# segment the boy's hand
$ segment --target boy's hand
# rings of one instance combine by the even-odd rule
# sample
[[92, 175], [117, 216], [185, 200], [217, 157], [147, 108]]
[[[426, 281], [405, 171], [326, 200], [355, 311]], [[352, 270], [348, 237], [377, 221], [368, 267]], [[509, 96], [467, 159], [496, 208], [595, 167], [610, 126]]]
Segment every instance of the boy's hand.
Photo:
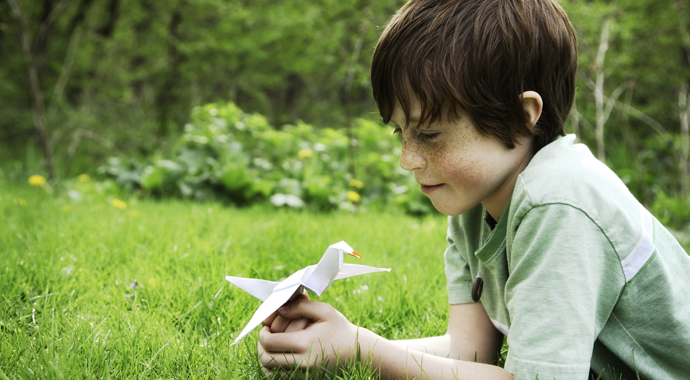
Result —
[[[288, 319], [281, 316], [278, 310], [261, 323], [264, 326], [269, 326], [271, 333], [277, 333], [290, 332], [302, 330], [307, 327], [310, 321], [306, 318]], [[309, 296], [305, 288], [299, 297], [309, 300]]]
[[342, 314], [327, 304], [311, 301], [303, 298], [299, 298], [281, 308], [279, 317], [293, 321], [301, 319], [309, 320], [310, 324], [302, 330], [282, 333], [274, 333], [271, 327], [264, 325], [259, 334], [258, 351], [260, 359], [266, 373], [278, 368], [298, 368], [305, 369], [323, 365], [331, 371], [335, 368], [336, 362], [341, 363], [349, 362], [355, 351], [355, 342], [357, 335], [357, 327], [349, 322]]

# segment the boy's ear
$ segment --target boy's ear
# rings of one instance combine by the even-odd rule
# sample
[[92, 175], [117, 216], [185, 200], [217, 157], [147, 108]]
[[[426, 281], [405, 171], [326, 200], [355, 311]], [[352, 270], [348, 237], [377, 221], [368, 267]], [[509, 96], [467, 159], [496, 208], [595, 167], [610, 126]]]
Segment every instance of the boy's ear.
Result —
[[526, 91], [519, 95], [525, 112], [527, 116], [529, 127], [534, 134], [534, 127], [539, 119], [542, 111], [543, 106], [543, 102], [541, 96], [537, 92], [531, 91]]

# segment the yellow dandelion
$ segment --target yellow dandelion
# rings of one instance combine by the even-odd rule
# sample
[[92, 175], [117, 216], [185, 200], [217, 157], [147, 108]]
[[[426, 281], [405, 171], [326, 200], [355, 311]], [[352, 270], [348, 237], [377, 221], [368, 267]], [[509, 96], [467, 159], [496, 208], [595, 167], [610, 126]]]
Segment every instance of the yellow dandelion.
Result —
[[348, 191], [347, 194], [347, 199], [355, 203], [359, 202], [361, 199], [361, 195], [354, 191]]
[[298, 153], [298, 157], [301, 158], [305, 158], [312, 157], [313, 155], [313, 151], [309, 149], [304, 149], [306, 150], [300, 150]]
[[128, 206], [127, 205], [124, 201], [118, 199], [114, 199], [109, 203], [113, 206], [120, 209], [124, 209]]
[[69, 205], [65, 205], [60, 208], [60, 210], [63, 212], [67, 212], [71, 211], [71, 206]]
[[349, 182], [350, 186], [360, 189], [363, 188], [364, 185], [362, 181], [355, 179], [351, 179]]
[[87, 174], [81, 174], [77, 176], [78, 181], [83, 182], [88, 182], [90, 180], [90, 176]]
[[29, 177], [28, 181], [29, 185], [36, 187], [38, 187], [43, 186], [46, 182], [46, 178], [40, 175], [33, 175]]
[[20, 198], [16, 198], [18, 199], [15, 199], [14, 203], [19, 205], [23, 207], [26, 206], [27, 203], [26, 200]]

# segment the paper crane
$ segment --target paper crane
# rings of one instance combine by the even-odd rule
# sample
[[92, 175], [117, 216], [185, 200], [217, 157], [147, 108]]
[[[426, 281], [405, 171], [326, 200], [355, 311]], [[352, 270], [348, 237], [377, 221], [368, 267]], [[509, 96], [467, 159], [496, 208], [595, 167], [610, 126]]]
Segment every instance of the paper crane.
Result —
[[296, 272], [281, 282], [274, 282], [264, 280], [226, 276], [225, 279], [263, 302], [233, 344], [238, 342], [285, 303], [295, 297], [301, 294], [303, 287], [311, 290], [319, 296], [329, 287], [334, 280], [376, 272], [389, 272], [390, 268], [378, 268], [361, 265], [343, 263], [343, 252], [358, 258], [362, 257], [346, 243], [342, 241], [328, 247], [318, 264], [309, 266]]

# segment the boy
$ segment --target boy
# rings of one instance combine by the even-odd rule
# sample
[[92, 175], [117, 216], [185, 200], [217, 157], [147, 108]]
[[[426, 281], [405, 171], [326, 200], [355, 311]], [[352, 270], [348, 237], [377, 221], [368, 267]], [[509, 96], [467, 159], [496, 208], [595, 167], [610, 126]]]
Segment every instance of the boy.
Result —
[[[372, 63], [373, 92], [384, 122], [391, 122], [402, 138], [401, 167], [410, 171], [439, 212], [449, 215], [448, 246], [445, 256], [450, 308], [448, 331], [444, 336], [392, 342], [351, 324], [329, 305], [301, 299], [285, 305], [277, 316], [267, 319], [259, 336], [258, 351], [267, 370], [283, 366], [314, 367], [326, 360], [333, 366], [337, 351], [341, 362], [355, 358], [356, 343], [384, 378], [449, 379], [586, 379], [590, 375], [616, 373], [627, 379], [690, 379], [690, 259], [666, 229], [645, 210], [611, 171], [565, 133], [563, 126], [574, 99], [576, 67], [576, 38], [567, 17], [555, 0], [411, 0], [395, 15], [378, 42]], [[504, 369], [490, 364], [496, 357], [505, 334], [510, 347]]]

